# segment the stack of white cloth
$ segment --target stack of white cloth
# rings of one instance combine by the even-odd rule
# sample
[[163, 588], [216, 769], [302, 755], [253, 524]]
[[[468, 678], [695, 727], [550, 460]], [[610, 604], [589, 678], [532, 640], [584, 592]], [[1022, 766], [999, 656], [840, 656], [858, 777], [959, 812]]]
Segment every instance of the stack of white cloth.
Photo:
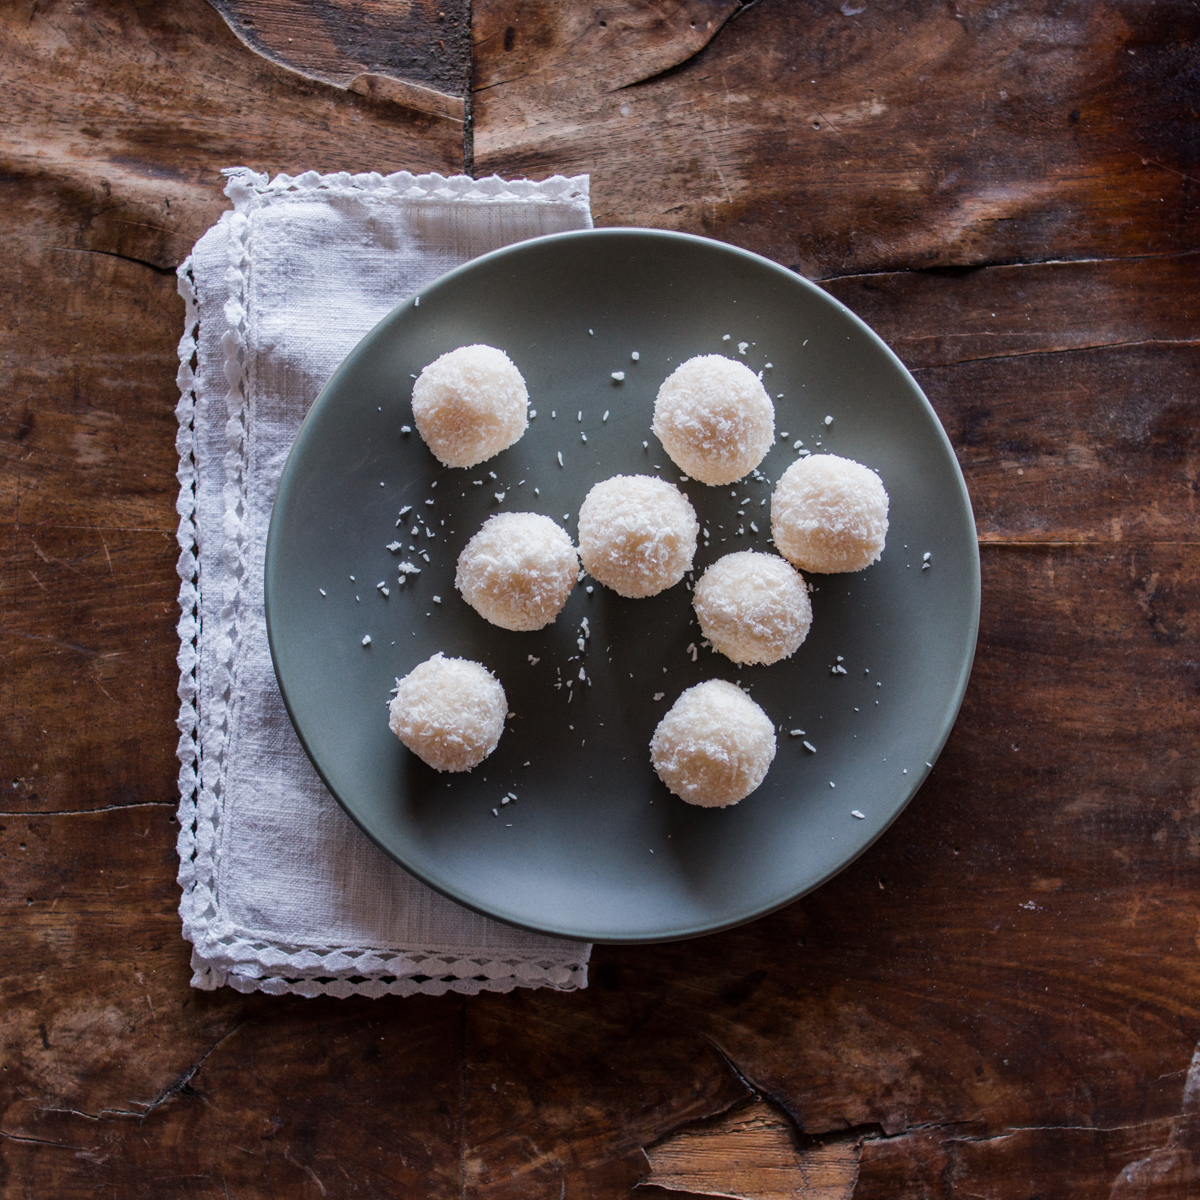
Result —
[[194, 987], [336, 996], [495, 991], [525, 986], [572, 990], [586, 986], [590, 946], [522, 932], [466, 910], [426, 887], [385, 856], [354, 825], [322, 784], [294, 733], [276, 683], [268, 649], [263, 608], [263, 562], [268, 524], [278, 479], [303, 416], [339, 363], [367, 331], [406, 297], [479, 254], [528, 237], [592, 227], [587, 176], [538, 182], [398, 174], [266, 176], [239, 167], [226, 172], [233, 209], [202, 237], [178, 273], [187, 310], [179, 369], [180, 716], [180, 874], [184, 936], [193, 943]]

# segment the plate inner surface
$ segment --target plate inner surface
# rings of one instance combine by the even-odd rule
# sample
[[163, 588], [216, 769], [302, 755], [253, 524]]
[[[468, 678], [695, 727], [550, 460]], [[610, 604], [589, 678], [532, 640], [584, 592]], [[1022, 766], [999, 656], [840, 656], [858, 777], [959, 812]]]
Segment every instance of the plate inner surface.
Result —
[[[973, 517], [954, 453], [920, 389], [882, 342], [838, 302], [785, 269], [717, 242], [649, 231], [605, 230], [543, 238], [488, 255], [446, 276], [391, 314], [351, 353], [305, 420], [280, 484], [267, 550], [267, 618], [276, 671], [296, 729], [326, 783], [362, 829], [410, 872], [461, 903], [529, 929], [598, 941], [657, 941], [729, 927], [781, 906], [832, 876], [884, 831], [920, 785], [949, 733], [969, 675], [978, 621], [979, 567]], [[686, 585], [632, 602], [584, 578], [555, 624], [537, 633], [507, 633], [476, 616], [453, 588], [457, 554], [489, 515], [506, 510], [545, 513], [576, 537], [578, 508], [592, 484], [616, 474], [658, 474], [689, 496], [710, 542], [697, 550], [695, 574], [731, 550], [769, 550], [771, 487], [799, 454], [795, 444], [856, 459], [878, 471], [891, 497], [890, 528], [883, 560], [858, 575], [812, 576], [814, 620], [807, 642], [786, 663], [744, 668], [703, 647]], [[683, 359], [712, 352], [738, 358], [762, 376], [776, 406], [777, 442], [760, 467], [762, 477], [717, 489], [682, 480], [649, 428], [658, 385]], [[694, 809], [668, 793], [648, 763], [654, 726], [684, 688], [712, 677], [741, 683], [777, 725], [778, 752], [763, 786], [734, 808]], [[470, 471], [441, 467], [410, 427], [412, 379], [440, 353], [474, 342], [502, 347], [523, 373], [536, 414], [521, 442]], [[501, 679], [513, 714], [495, 753], [471, 774], [444, 775], [427, 768], [388, 731], [386, 705], [396, 679], [437, 651], [481, 661]], [[399, 585], [400, 560], [421, 568]]]

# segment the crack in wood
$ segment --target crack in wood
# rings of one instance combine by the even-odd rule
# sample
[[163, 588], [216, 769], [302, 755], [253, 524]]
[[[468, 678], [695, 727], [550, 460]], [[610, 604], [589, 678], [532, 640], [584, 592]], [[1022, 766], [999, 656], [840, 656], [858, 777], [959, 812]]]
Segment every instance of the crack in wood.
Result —
[[1112, 263], [1117, 264], [1142, 261], [1170, 260], [1200, 255], [1200, 247], [1186, 250], [1152, 254], [1114, 255], [1108, 256], [1002, 259], [956, 264], [950, 263], [931, 266], [874, 268], [825, 276], [813, 276], [811, 281], [821, 285], [847, 280], [899, 276], [914, 276], [948, 274], [965, 274], [993, 270], [1019, 270], [1030, 267], [1100, 265]]
[[[72, 247], [57, 247], [48, 247], [51, 252], [94, 254], [113, 258], [129, 262], [146, 268], [163, 277], [174, 277], [177, 269], [173, 266], [162, 266], [147, 260], [116, 252], [95, 249]], [[124, 224], [134, 224], [129, 221]]]
[[100, 1122], [115, 1117], [130, 1117], [140, 1120], [142, 1113], [131, 1110], [104, 1108], [95, 1114], [72, 1108], [63, 1108], [42, 1106], [37, 1108], [38, 1112], [43, 1113], [67, 1116], [73, 1116], [94, 1122]]
[[879, 1123], [861, 1124], [817, 1135], [798, 1133], [796, 1123], [780, 1106], [763, 1098], [762, 1089], [713, 1038], [704, 1035], [733, 1074], [753, 1093], [753, 1100], [738, 1102], [719, 1115], [686, 1124], [643, 1149], [650, 1172], [635, 1186], [740, 1200], [777, 1200], [802, 1195], [808, 1200], [852, 1200], [867, 1148], [905, 1146], [905, 1139], [933, 1136], [945, 1161], [944, 1182], [950, 1183], [954, 1164], [967, 1148], [997, 1146], [1025, 1135], [1152, 1136], [1166, 1125], [1172, 1129], [1162, 1146], [1123, 1167], [1113, 1187], [1141, 1187], [1142, 1175], [1156, 1177], [1192, 1159], [1187, 1124], [1200, 1108], [1200, 1047], [1190, 1060], [1179, 1113], [1171, 1117], [1112, 1125], [1069, 1122], [1051, 1122], [972, 1133], [963, 1127], [980, 1126], [981, 1120], [938, 1121], [909, 1125], [889, 1135]]
[[1103, 538], [1080, 538], [1070, 539], [1032, 538], [1020, 539], [978, 534], [980, 548], [997, 549], [1064, 548], [1093, 547], [1114, 549], [1118, 548], [1127, 549], [1140, 547], [1174, 549], [1200, 547], [1200, 542], [1188, 540], [1150, 540], [1134, 539], [1127, 541]]
[[1025, 351], [999, 352], [993, 355], [984, 355], [910, 367], [912, 373], [943, 369], [955, 366], [1012, 359], [1030, 358], [1079, 353], [1090, 351], [1147, 346], [1178, 347], [1200, 346], [1200, 339], [1142, 339], [1138, 340], [1115, 342], [1099, 342], [1081, 346], [1067, 346]]
[[743, 0], [718, 23], [707, 39], [679, 61], [668, 66], [654, 71], [646, 76], [623, 83], [610, 90], [614, 93], [655, 82], [683, 71], [700, 55], [711, 46], [720, 32], [734, 19], [747, 9], [753, 6], [758, 0], [751, 0], [748, 4]]
[[738, 1104], [721, 1116], [690, 1125], [644, 1149], [650, 1172], [637, 1186], [746, 1200], [783, 1200], [802, 1194], [808, 1200], [849, 1200], [854, 1188], [863, 1138], [861, 1131], [847, 1131], [812, 1137], [797, 1137], [791, 1118], [770, 1102], [757, 1099]]
[[175, 801], [159, 801], [157, 802], [138, 802], [127, 804], [114, 804], [79, 810], [45, 810], [33, 809], [22, 811], [0, 811], [0, 817], [13, 818], [34, 817], [38, 818], [60, 816], [85, 816], [150, 807], [174, 809], [178, 806]]
[[[469, 79], [469, 65], [462, 60], [469, 55], [469, 44], [445, 49], [445, 38], [436, 40], [435, 23], [428, 20], [430, 14], [414, 6], [408, 13], [418, 25], [402, 29], [395, 25], [397, 13], [392, 13], [392, 28], [388, 29], [386, 14], [376, 13], [372, 22], [350, 7], [331, 6], [323, 13], [302, 7], [289, 15], [304, 18], [294, 47], [290, 35], [285, 48], [280, 39], [264, 38], [264, 27], [271, 27], [276, 35], [281, 34], [277, 19], [287, 13], [286, 7], [226, 0], [208, 0], [241, 44], [261, 59], [305, 81], [322, 84], [456, 123], [464, 121], [464, 97], [434, 86], [434, 82], [447, 82], [446, 71], [428, 70], [440, 65]], [[411, 70], [406, 72], [403, 61], [379, 64], [361, 61], [367, 54], [361, 40], [368, 29], [378, 37], [386, 30], [396, 45], [422, 46], [423, 54], [406, 59]], [[260, 7], [269, 18], [263, 27], [251, 16]], [[437, 41], [443, 54], [431, 53], [432, 39]], [[465, 16], [469, 40], [470, 7], [468, 3]], [[305, 65], [293, 60], [293, 52], [301, 55]], [[424, 79], [409, 78], [409, 74], [424, 75]]]
[[70, 1150], [77, 1154], [86, 1154], [94, 1151], [94, 1147], [85, 1147], [24, 1135], [14, 1134], [4, 1130], [0, 1130], [0, 1137], [13, 1142], [30, 1144]]
[[[140, 1115], [142, 1121], [175, 1096], [195, 1094], [190, 1084], [210, 1056], [226, 1041], [245, 1025], [247, 1021], [240, 1021], [223, 1035], [194, 1063], [190, 1066], [152, 1100], [146, 1104]], [[134, 1102], [140, 1105], [144, 1102]]]

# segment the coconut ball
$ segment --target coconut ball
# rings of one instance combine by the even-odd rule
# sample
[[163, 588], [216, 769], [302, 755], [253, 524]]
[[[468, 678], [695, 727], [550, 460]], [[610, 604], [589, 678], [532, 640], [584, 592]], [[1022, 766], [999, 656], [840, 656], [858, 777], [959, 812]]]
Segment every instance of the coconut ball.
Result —
[[758, 466], [774, 442], [774, 409], [770, 397], [755, 374], [746, 365], [720, 355], [695, 356], [682, 364], [661, 384], [655, 404], [652, 428], [673, 461], [687, 474], [709, 485], [722, 485], [739, 479]]
[[691, 567], [700, 528], [692, 504], [676, 486], [652, 476], [615, 476], [593, 486], [579, 511], [579, 552], [586, 572], [627, 599], [653, 596], [679, 582]]
[[693, 603], [703, 634], [719, 652], [739, 664], [770, 664], [791, 656], [807, 637], [813, 617], [808, 590], [801, 576], [778, 555], [743, 550], [722, 557], [706, 570], [694, 590]]
[[528, 392], [522, 374], [502, 350], [483, 345], [470, 345], [448, 352], [424, 368], [413, 387], [412, 405], [416, 428], [431, 451], [445, 466], [469, 468], [490, 458], [519, 440], [527, 427]]
[[466, 659], [446, 658], [440, 651], [397, 681], [396, 693], [389, 706], [389, 727], [411, 751], [434, 770], [456, 772], [471, 770], [493, 752], [502, 733], [507, 711], [507, 700], [501, 683], [481, 664]]
[[778, 551], [798, 568], [819, 573], [856, 572], [879, 560], [888, 528], [888, 496], [878, 475], [872, 469], [846, 458], [827, 454], [808, 456], [792, 464], [777, 483], [771, 502], [772, 535]]
[[722, 680], [708, 680], [685, 690], [660, 721], [650, 742], [651, 760], [655, 770], [667, 787], [686, 802], [703, 807], [725, 807], [736, 803], [755, 790], [765, 777], [777, 750], [773, 724], [761, 707], [736, 685]]
[[488, 621], [507, 630], [528, 631], [539, 629], [553, 622], [564, 606], [576, 582], [579, 566], [576, 552], [568, 534], [549, 517], [524, 511], [494, 514], [470, 540], [458, 558], [455, 585], [467, 603]]

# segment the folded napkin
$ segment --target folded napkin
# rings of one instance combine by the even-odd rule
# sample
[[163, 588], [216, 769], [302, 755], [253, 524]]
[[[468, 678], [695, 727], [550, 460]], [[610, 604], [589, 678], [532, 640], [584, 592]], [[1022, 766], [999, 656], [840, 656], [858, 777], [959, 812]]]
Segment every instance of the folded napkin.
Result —
[[366, 332], [404, 298], [476, 255], [532, 236], [591, 227], [587, 177], [534, 182], [408, 174], [261, 176], [243, 168], [226, 171], [233, 209], [202, 237], [178, 274], [187, 309], [179, 372], [180, 716], [180, 874], [184, 936], [193, 943], [194, 987], [318, 995], [505, 991], [519, 985], [570, 990], [586, 986], [587, 945], [524, 933], [470, 912], [424, 886], [385, 856], [357, 829], [325, 788], [299, 744], [278, 691], [267, 644], [263, 604], [264, 544], [277, 482], [302, 417], [338, 364]]

